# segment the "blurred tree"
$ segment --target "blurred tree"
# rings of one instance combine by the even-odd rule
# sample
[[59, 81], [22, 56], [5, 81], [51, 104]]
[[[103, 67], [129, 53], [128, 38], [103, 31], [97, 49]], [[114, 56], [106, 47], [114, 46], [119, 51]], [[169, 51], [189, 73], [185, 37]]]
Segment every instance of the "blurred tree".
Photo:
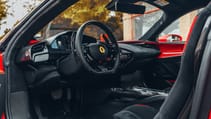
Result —
[[[111, 14], [111, 11], [107, 10], [105, 6], [109, 3], [110, 0], [81, 0], [77, 2], [77, 3], [70, 7], [61, 14], [54, 20], [52, 24], [64, 24], [64, 19], [69, 19], [69, 24], [64, 25], [67, 27], [71, 27], [72, 29], [76, 29], [82, 24], [87, 21], [92, 20], [97, 20], [102, 22], [106, 24], [113, 30], [114, 34], [118, 39], [122, 39], [122, 31], [123, 27], [122, 22], [122, 13], [117, 13]], [[89, 29], [92, 30], [94, 29]]]
[[7, 28], [4, 30], [4, 34], [0, 36], [0, 40], [11, 30]]
[[2, 20], [6, 17], [7, 13], [7, 8], [6, 1], [4, 0], [0, 0], [0, 26], [2, 24]]
[[[111, 0], [81, 0], [77, 2], [77, 3], [70, 7], [61, 14], [50, 23], [53, 25], [57, 24], [57, 26], [64, 26], [73, 29], [77, 29], [80, 25], [89, 20], [97, 20], [103, 22], [109, 26], [113, 31], [115, 36], [119, 39], [122, 39], [122, 31], [123, 27], [122, 22], [122, 13], [117, 13], [111, 14], [111, 11], [107, 10], [105, 7], [109, 2]], [[34, 9], [37, 5], [39, 3], [44, 0], [29, 0], [31, 1], [26, 1], [23, 5], [24, 8], [29, 12]], [[5, 3], [5, 1], [1, 0], [1, 5], [0, 10], [1, 16], [4, 16], [5, 18], [6, 13], [6, 9], [5, 9], [5, 13], [1, 11], [3, 8], [6, 8]], [[47, 30], [45, 27], [43, 30]], [[48, 33], [46, 32], [44, 31], [44, 33]], [[1, 17], [0, 19], [1, 21]]]
[[[3, 31], [0, 37], [0, 39], [7, 33], [10, 31], [11, 27], [13, 27], [20, 21], [16, 20], [18, 21], [14, 21], [16, 22], [12, 25], [8, 27], [10, 28], [7, 28], [1, 29], [1, 25], [4, 24], [8, 23], [7, 22], [5, 19], [4, 21], [2, 20], [8, 16], [12, 16], [14, 17], [16, 16], [12, 13], [14, 12], [16, 3], [19, 2], [23, 3], [22, 6], [23, 7], [24, 7], [27, 12], [29, 12], [33, 10], [41, 1], [44, 1], [42, 0], [35, 0], [25, 1], [19, 0], [21, 1], [17, 1], [13, 0], [15, 1], [9, 0], [11, 1], [7, 0], [0, 0], [0, 30], [2, 30]], [[7, 9], [12, 8], [9, 10]], [[8, 1], [8, 5], [7, 3]]]
[[[109, 0], [82, 0], [80, 1], [74, 5], [70, 7], [64, 12], [60, 15], [65, 18], [69, 18], [72, 19], [71, 22], [71, 24], [78, 24], [80, 25], [86, 21], [95, 19], [96, 20], [102, 21], [105, 22], [110, 18], [110, 14], [109, 16], [110, 11], [108, 11], [105, 7], [107, 3], [108, 5]], [[115, 15], [119, 15], [121, 14], [117, 14]]]
[[[0, 30], [2, 30], [2, 29], [1, 25], [6, 23], [6, 21], [3, 22], [3, 19], [10, 13], [7, 13], [7, 11], [9, 6], [5, 3], [7, 3], [6, 0], [0, 0]], [[8, 30], [10, 29], [5, 29], [7, 30], [4, 30], [4, 34], [5, 34], [10, 31]], [[0, 41], [2, 39], [3, 35], [1, 36], [0, 34]]]
[[29, 0], [31, 1], [26, 1], [23, 5], [24, 8], [26, 8], [27, 12], [30, 12], [42, 1], [44, 0]]

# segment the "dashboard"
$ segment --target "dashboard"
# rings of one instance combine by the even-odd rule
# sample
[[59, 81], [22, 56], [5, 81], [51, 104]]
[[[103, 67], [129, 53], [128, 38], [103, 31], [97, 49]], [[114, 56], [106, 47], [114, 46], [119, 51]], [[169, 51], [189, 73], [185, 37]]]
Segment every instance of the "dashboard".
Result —
[[[65, 31], [49, 38], [41, 41], [37, 41], [32, 44], [23, 47], [18, 54], [16, 61], [22, 69], [24, 69], [26, 79], [30, 87], [37, 87], [43, 86], [47, 84], [48, 86], [52, 84], [53, 87], [58, 84], [63, 83], [67, 81], [69, 83], [75, 79], [81, 82], [78, 84], [85, 83], [86, 86], [89, 82], [94, 82], [99, 84], [101, 83], [105, 84], [99, 78], [104, 80], [106, 82], [111, 82], [107, 79], [118, 79], [119, 76], [139, 70], [145, 70], [139, 68], [145, 68], [141, 65], [146, 65], [157, 58], [160, 53], [158, 49], [152, 45], [134, 43], [130, 44], [126, 42], [118, 42], [120, 60], [117, 71], [113, 74], [109, 75], [105, 75], [102, 77], [98, 77], [100, 76], [91, 73], [84, 68], [79, 57], [78, 56], [75, 50], [74, 42], [76, 33], [75, 31]], [[83, 38], [85, 44], [90, 44], [96, 42], [97, 39], [93, 38], [94, 37], [84, 35]], [[92, 79], [92, 81], [83, 79]], [[67, 80], [60, 80], [62, 79], [69, 79]], [[110, 85], [110, 83], [107, 84]]]
[[[58, 60], [65, 57], [72, 56], [77, 57], [77, 55], [73, 55], [75, 52], [74, 42], [76, 33], [75, 31], [66, 31], [55, 35], [49, 38], [34, 44], [24, 47], [20, 52], [17, 58], [17, 63], [27, 64], [28, 63], [32, 64], [36, 64], [54, 62], [58, 62]], [[147, 62], [156, 58], [159, 54], [159, 50], [153, 47], [149, 47], [143, 44], [129, 44], [122, 42], [117, 44], [119, 45], [120, 59], [119, 69], [124, 71], [127, 66], [128, 66], [132, 67], [141, 65], [140, 63], [146, 64]], [[96, 42], [97, 39], [93, 38], [94, 37], [83, 35], [85, 36], [83, 36], [85, 40], [83, 42], [87, 43], [87, 44], [91, 43]]]

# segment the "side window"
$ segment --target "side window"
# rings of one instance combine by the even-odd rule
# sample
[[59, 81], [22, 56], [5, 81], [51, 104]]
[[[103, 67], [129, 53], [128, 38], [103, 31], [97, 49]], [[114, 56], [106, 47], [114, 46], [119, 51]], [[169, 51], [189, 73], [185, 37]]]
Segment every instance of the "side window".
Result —
[[158, 40], [160, 42], [183, 42], [187, 40], [187, 36], [188, 34], [192, 23], [199, 10], [194, 10], [196, 11], [193, 11], [181, 17], [168, 26], [165, 30], [160, 33]]

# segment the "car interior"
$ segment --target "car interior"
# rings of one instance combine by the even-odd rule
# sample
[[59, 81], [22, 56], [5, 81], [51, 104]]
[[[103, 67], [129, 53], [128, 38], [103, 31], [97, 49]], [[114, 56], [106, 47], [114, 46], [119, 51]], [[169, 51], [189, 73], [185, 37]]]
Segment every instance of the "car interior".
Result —
[[[179, 0], [177, 5], [174, 0], [169, 0], [169, 4], [161, 6], [150, 0], [144, 1], [161, 9], [166, 13], [153, 26], [149, 31], [138, 40], [128, 41], [118, 41], [114, 32], [107, 24], [96, 20], [90, 20], [85, 22], [77, 29], [66, 30], [55, 34], [41, 40], [34, 36], [63, 11], [74, 4], [77, 4], [77, 0], [69, 2], [62, 0], [51, 7], [46, 6], [47, 9], [41, 14], [35, 14], [33, 22], [24, 21], [30, 25], [22, 25], [25, 30], [17, 31], [20, 35], [15, 37], [19, 40], [14, 40], [8, 43], [8, 47], [5, 50], [5, 60], [8, 83], [7, 92], [7, 100], [6, 102], [9, 119], [93, 119], [184, 119], [189, 118], [195, 90], [195, 87], [207, 41], [210, 36], [211, 5], [208, 0], [200, 1], [194, 0], [192, 4], [178, 10], [178, 6], [191, 2], [191, 0]], [[164, 58], [159, 58], [162, 52], [159, 44], [156, 40], [161, 32], [171, 23], [180, 17], [189, 12], [200, 8], [204, 8], [196, 16], [189, 34], [188, 42], [184, 49], [184, 55]], [[147, 11], [145, 6], [136, 4], [140, 0], [132, 0], [129, 2], [123, 2], [120, 0], [112, 0], [104, 7], [108, 10], [122, 12], [130, 14], [143, 14]], [[97, 28], [97, 36], [86, 33], [88, 28], [92, 30]], [[171, 15], [177, 13], [177, 15]]]

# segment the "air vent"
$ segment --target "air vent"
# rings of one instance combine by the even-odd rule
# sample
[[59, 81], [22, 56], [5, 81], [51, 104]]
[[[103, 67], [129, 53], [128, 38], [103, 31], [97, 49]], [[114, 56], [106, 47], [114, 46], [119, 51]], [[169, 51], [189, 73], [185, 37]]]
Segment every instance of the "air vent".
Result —
[[42, 42], [41, 44], [37, 44], [33, 46], [32, 45], [31, 52], [34, 53], [35, 53], [43, 51], [45, 46]]

